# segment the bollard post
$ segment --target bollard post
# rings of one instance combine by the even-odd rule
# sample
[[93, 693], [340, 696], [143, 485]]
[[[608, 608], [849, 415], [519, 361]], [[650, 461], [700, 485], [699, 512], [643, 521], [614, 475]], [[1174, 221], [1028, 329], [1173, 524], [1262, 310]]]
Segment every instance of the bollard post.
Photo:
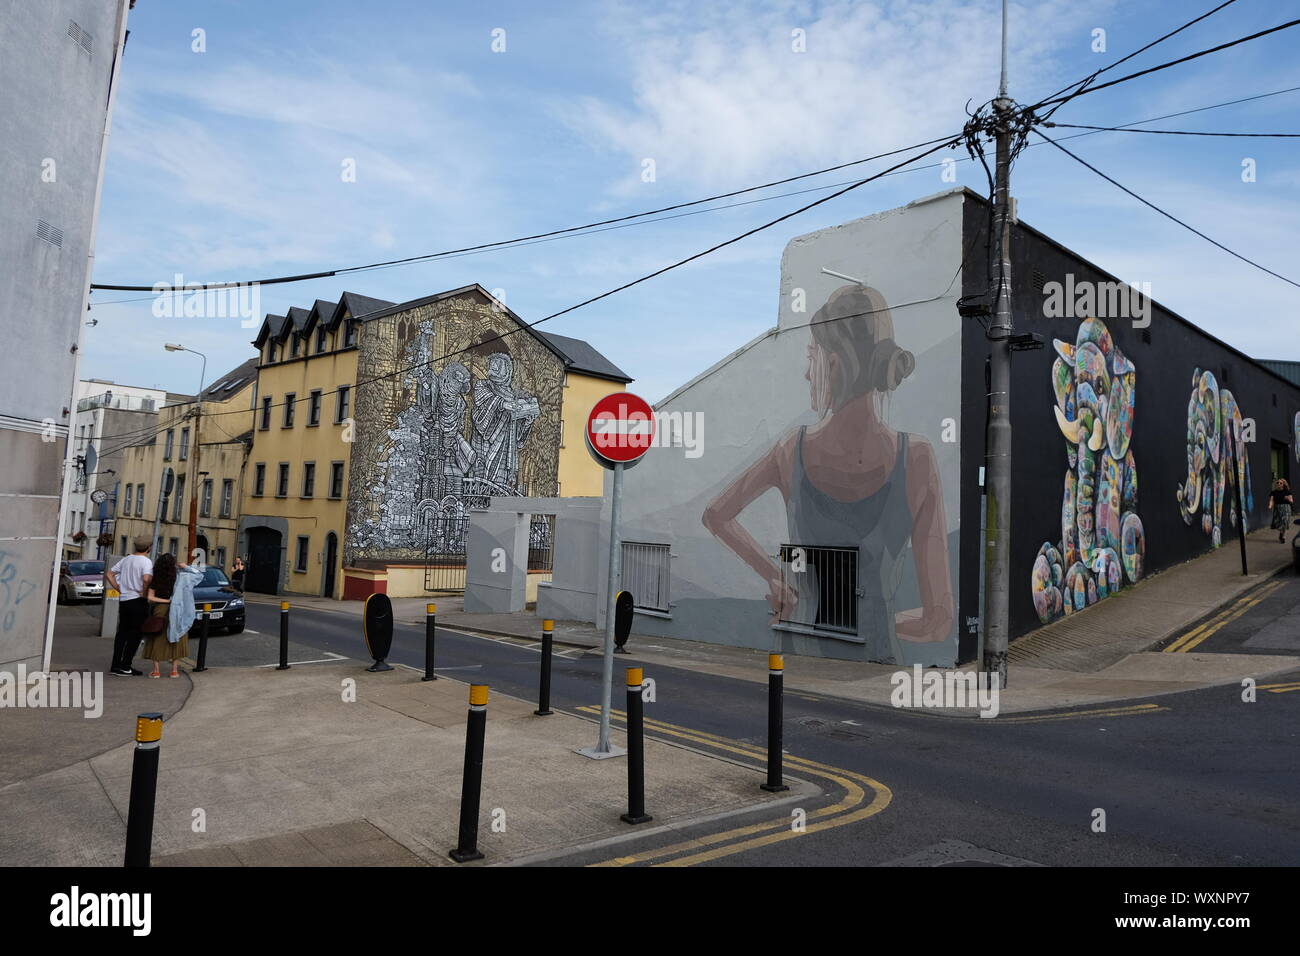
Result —
[[483, 855], [477, 847], [487, 705], [489, 685], [471, 685], [469, 700], [459, 826], [457, 847], [448, 854], [457, 863], [483, 859]]
[[134, 754], [129, 800], [124, 867], [150, 867], [151, 850], [163, 715], [155, 712], [138, 715], [135, 732], [136, 748]]
[[202, 620], [200, 624], [198, 653], [195, 667], [191, 670], [195, 672], [201, 672], [206, 670], [206, 662], [207, 644], [209, 635], [211, 604], [206, 602], [202, 607]]
[[437, 679], [435, 671], [435, 646], [436, 630], [435, 623], [437, 607], [436, 603], [426, 603], [425, 661], [425, 673], [421, 681], [432, 681]]
[[627, 705], [628, 806], [628, 812], [619, 816], [624, 822], [635, 825], [651, 821], [652, 817], [645, 812], [644, 787], [644, 751], [642, 690], [644, 681], [642, 667], [629, 667], [626, 671]]
[[550, 707], [551, 671], [554, 621], [546, 618], [542, 623], [542, 642], [539, 690], [539, 707], [534, 713], [539, 716], [550, 716], [553, 712]]
[[767, 780], [760, 788], [770, 792], [780, 792], [790, 789], [783, 782], [782, 760], [783, 752], [783, 654], [769, 654], [768, 737], [768, 757]]
[[290, 605], [288, 601], [282, 601], [280, 605], [280, 629], [279, 652], [279, 664], [276, 669], [281, 670], [289, 669], [288, 656], [289, 612]]

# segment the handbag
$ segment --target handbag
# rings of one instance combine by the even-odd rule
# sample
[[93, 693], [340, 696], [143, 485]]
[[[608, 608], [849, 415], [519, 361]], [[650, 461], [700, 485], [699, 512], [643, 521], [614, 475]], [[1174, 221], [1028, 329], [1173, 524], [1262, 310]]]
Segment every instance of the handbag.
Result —
[[[141, 633], [146, 635], [159, 634], [166, 630], [168, 619], [169, 605], [153, 605], [149, 615], [142, 624], [140, 628]], [[161, 608], [164, 613], [158, 614], [155, 608]]]

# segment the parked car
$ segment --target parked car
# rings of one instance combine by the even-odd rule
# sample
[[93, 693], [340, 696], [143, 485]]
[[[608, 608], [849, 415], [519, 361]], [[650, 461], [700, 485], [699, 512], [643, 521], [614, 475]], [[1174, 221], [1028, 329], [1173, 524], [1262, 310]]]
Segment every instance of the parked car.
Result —
[[[196, 586], [193, 593], [196, 609], [201, 615], [204, 603], [210, 604], [209, 635], [221, 631], [232, 634], [241, 633], [245, 627], [245, 605], [242, 592], [235, 588], [220, 567], [205, 567], [202, 581]], [[190, 635], [196, 636], [200, 625], [197, 618]]]
[[104, 590], [104, 562], [95, 560], [74, 560], [61, 563], [60, 582], [57, 596], [59, 603], [69, 604], [81, 601], [102, 601]]

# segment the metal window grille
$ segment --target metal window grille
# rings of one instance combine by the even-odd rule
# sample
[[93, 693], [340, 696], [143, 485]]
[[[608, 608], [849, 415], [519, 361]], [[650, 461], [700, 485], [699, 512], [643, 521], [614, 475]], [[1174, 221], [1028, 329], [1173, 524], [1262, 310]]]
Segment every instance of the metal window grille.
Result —
[[799, 597], [793, 607], [784, 607], [780, 619], [781, 623], [795, 623], [829, 631], [857, 633], [858, 581], [858, 549], [785, 544], [780, 549], [782, 583]]
[[670, 572], [669, 568], [670, 550], [668, 545], [633, 542], [624, 542], [622, 547], [621, 588], [632, 593], [635, 607], [665, 612], [670, 611], [669, 592]]
[[549, 572], [553, 570], [553, 558], [555, 515], [534, 515], [530, 521], [528, 558], [527, 569], [531, 571], [542, 571]]

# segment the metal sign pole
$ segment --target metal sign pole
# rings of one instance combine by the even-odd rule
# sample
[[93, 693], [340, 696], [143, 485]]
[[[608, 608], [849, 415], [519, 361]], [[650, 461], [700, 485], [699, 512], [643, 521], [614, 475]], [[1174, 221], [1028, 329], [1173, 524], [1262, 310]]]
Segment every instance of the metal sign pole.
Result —
[[610, 521], [610, 542], [603, 658], [601, 711], [598, 742], [596, 748], [584, 748], [578, 752], [595, 760], [622, 755], [625, 751], [610, 744], [610, 725], [614, 663], [614, 647], [615, 603], [619, 586], [621, 557], [621, 543], [619, 531], [624, 464], [616, 461], [612, 466], [613, 476]]

